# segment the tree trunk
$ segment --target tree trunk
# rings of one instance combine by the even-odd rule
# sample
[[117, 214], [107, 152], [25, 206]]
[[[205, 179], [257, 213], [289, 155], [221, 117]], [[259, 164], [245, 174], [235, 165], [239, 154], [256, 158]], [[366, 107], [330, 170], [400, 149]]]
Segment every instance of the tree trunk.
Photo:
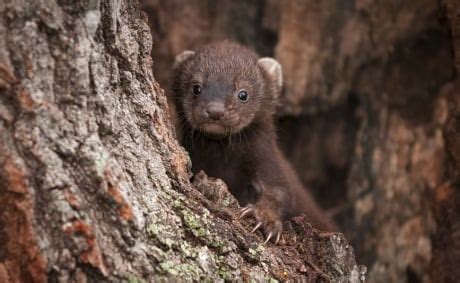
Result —
[[443, 183], [435, 190], [433, 205], [434, 217], [438, 228], [433, 236], [433, 247], [432, 274], [433, 282], [456, 282], [460, 276], [460, 270], [457, 265], [460, 261], [460, 147], [460, 81], [458, 75], [460, 71], [460, 2], [453, 0], [446, 1], [447, 10], [452, 36], [452, 44], [455, 56], [454, 64], [456, 69], [456, 79], [448, 84], [444, 88], [444, 93], [449, 107], [448, 116], [444, 128], [444, 134], [447, 157], [446, 160], [446, 174]]
[[204, 173], [195, 176], [194, 183], [190, 183], [190, 163], [187, 155], [178, 144], [168, 115], [166, 97], [153, 77], [150, 53], [152, 44], [150, 30], [136, 0], [65, 1], [1, 1], [0, 9], [0, 282], [129, 282], [152, 281], [164, 278], [180, 278], [188, 280], [212, 279], [276, 280], [303, 279], [307, 281], [359, 282], [365, 271], [356, 265], [352, 249], [341, 234], [319, 233], [300, 216], [288, 223], [281, 246], [263, 245], [261, 237], [248, 232], [253, 222], [233, 219], [239, 206], [221, 181], [208, 178]]

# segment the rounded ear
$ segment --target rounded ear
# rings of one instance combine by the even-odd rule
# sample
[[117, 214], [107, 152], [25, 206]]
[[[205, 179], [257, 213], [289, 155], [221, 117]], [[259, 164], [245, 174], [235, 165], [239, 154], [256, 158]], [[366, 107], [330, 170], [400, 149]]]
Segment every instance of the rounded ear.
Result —
[[178, 66], [186, 60], [192, 57], [195, 53], [195, 52], [190, 50], [186, 50], [181, 53], [177, 55], [176, 54], [175, 61], [173, 67], [174, 68], [178, 67]]
[[280, 64], [275, 59], [268, 57], [263, 57], [258, 60], [258, 65], [264, 69], [267, 73], [274, 81], [277, 87], [281, 89], [283, 81], [282, 80], [282, 69]]

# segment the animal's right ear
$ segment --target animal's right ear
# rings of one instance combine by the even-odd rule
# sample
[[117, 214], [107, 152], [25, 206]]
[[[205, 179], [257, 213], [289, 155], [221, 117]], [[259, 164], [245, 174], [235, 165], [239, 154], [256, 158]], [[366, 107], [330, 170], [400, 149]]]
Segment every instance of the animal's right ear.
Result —
[[175, 61], [173, 67], [174, 68], [178, 67], [179, 65], [188, 59], [192, 57], [195, 53], [195, 52], [190, 50], [186, 50], [176, 56], [175, 59]]

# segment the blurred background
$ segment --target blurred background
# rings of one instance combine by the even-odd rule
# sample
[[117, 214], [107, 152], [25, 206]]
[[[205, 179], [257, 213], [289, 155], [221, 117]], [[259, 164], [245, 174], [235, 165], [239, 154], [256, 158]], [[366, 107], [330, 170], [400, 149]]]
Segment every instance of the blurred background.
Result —
[[145, 0], [145, 6], [153, 33], [153, 56], [155, 77], [168, 94], [174, 56], [186, 49], [193, 49], [206, 43], [226, 39], [234, 40], [252, 48], [262, 56], [272, 56], [282, 64], [285, 83], [281, 103], [277, 114], [280, 144], [305, 184], [314, 194], [318, 202], [332, 214], [355, 249], [357, 262], [368, 266], [368, 282], [457, 282], [460, 275], [460, 208], [458, 179], [460, 151], [460, 128], [457, 122], [459, 108], [452, 35], [449, 13], [455, 2], [426, 0], [413, 1], [347, 0], [295, 0], [283, 1], [267, 0], [237, 1], [173, 0], [163, 1]]

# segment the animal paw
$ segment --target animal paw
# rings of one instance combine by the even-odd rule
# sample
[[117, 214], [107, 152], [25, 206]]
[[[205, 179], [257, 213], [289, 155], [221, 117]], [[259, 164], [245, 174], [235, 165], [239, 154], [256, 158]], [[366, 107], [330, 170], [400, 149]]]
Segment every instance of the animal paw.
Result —
[[250, 204], [240, 210], [238, 214], [238, 219], [241, 219], [250, 216], [254, 217], [256, 220], [256, 224], [250, 233], [255, 233], [258, 229], [262, 228], [264, 232], [265, 238], [264, 244], [268, 243], [271, 239], [276, 245], [279, 241], [283, 230], [283, 227], [281, 217], [279, 213], [274, 209], [270, 207], [262, 207], [252, 204]]

